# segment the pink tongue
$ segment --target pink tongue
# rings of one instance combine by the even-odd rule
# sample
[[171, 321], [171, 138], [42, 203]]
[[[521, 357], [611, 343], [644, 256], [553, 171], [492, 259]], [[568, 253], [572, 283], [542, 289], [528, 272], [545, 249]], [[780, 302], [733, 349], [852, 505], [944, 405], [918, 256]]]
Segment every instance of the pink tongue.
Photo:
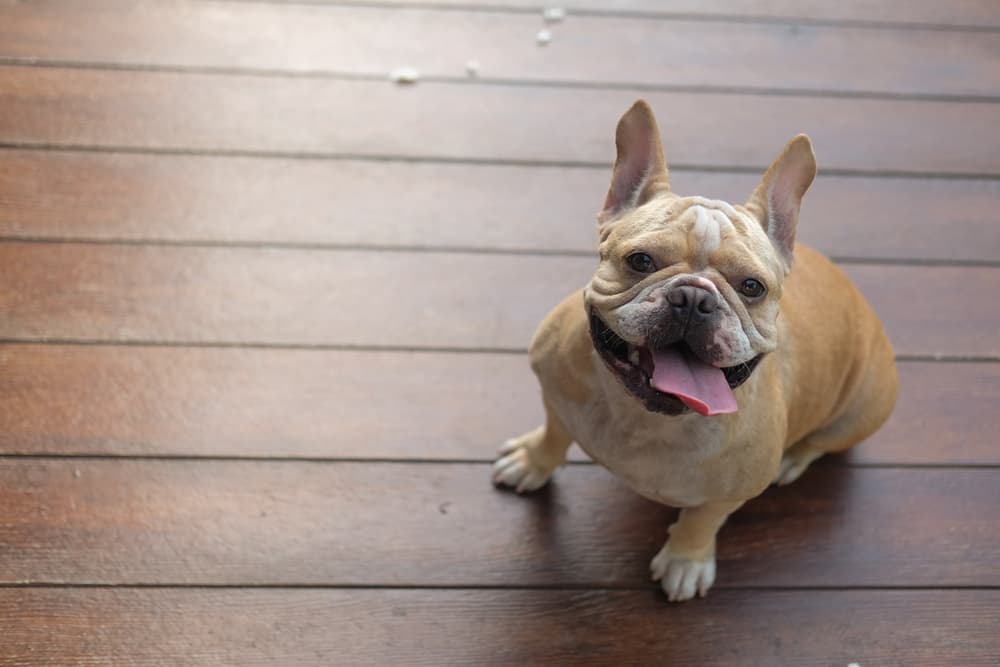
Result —
[[659, 391], [676, 395], [687, 407], [704, 416], [732, 413], [737, 412], [737, 402], [722, 370], [699, 360], [689, 353], [680, 351], [676, 345], [666, 350], [653, 353], [654, 371], [652, 377], [652, 385]]

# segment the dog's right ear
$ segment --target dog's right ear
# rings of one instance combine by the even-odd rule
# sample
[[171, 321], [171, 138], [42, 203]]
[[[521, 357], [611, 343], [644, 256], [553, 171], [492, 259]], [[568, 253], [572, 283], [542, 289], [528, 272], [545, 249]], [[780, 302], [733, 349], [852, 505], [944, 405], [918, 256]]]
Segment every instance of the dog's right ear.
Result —
[[614, 166], [611, 184], [602, 210], [598, 215], [598, 221], [603, 224], [626, 210], [640, 206], [659, 193], [669, 191], [669, 178], [656, 121], [651, 108], [646, 101], [639, 99], [619, 120], [616, 132], [617, 157]]
[[760, 221], [772, 243], [784, 262], [786, 270], [791, 267], [797, 225], [802, 198], [815, 178], [817, 169], [815, 155], [808, 135], [800, 134], [789, 142], [779, 157], [774, 160], [746, 205], [747, 209]]

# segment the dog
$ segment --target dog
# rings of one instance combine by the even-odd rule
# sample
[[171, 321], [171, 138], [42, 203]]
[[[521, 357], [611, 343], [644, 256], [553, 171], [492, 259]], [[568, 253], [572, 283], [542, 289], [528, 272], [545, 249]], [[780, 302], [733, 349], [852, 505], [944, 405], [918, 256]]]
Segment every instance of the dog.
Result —
[[603, 210], [598, 214], [599, 264], [588, 286], [565, 299], [543, 320], [530, 345], [530, 363], [540, 382], [546, 418], [544, 425], [504, 444], [493, 467], [493, 482], [525, 493], [545, 485], [573, 441], [642, 496], [681, 509], [664, 545], [650, 563], [651, 574], [672, 602], [704, 596], [715, 580], [716, 534], [729, 515], [772, 483], [789, 484], [822, 454], [845, 451], [878, 430], [894, 408], [898, 385], [893, 349], [874, 311], [842, 271], [818, 252], [794, 242], [801, 201], [816, 174], [816, 159], [808, 136], [795, 136], [768, 169], [743, 206], [698, 196], [680, 196], [671, 190], [656, 120], [649, 105], [640, 99], [620, 118], [616, 133], [617, 156]]

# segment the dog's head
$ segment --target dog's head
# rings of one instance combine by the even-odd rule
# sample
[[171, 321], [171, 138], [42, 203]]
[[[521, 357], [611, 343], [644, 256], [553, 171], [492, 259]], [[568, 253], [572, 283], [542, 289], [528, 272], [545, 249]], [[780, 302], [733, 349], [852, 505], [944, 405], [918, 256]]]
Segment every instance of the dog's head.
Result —
[[603, 211], [599, 215], [600, 265], [584, 293], [594, 345], [610, 370], [648, 410], [677, 415], [689, 408], [705, 416], [733, 412], [738, 408], [732, 390], [747, 379], [763, 356], [776, 348], [778, 311], [783, 282], [791, 267], [795, 232], [801, 199], [815, 176], [816, 164], [810, 141], [805, 135], [795, 136], [769, 168], [745, 205], [735, 205], [702, 197], [683, 197], [671, 191], [655, 119], [648, 104], [640, 99], [620, 119], [616, 133], [617, 158]]

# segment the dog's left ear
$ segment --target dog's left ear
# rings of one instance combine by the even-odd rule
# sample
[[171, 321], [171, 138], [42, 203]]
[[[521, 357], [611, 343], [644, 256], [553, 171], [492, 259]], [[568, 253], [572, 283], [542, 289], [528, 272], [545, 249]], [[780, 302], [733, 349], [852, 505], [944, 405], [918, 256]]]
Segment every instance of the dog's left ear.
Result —
[[764, 227], [772, 243], [783, 259], [786, 269], [790, 268], [801, 201], [816, 175], [816, 161], [810, 140], [807, 135], [801, 134], [791, 140], [777, 159], [770, 165], [761, 182], [751, 196], [746, 206], [758, 219]]
[[641, 206], [658, 193], [669, 190], [669, 180], [658, 129], [652, 110], [646, 101], [639, 99], [619, 120], [616, 131], [616, 142], [617, 154], [610, 187], [602, 210], [598, 215], [598, 222], [603, 223], [615, 217], [623, 211]]

